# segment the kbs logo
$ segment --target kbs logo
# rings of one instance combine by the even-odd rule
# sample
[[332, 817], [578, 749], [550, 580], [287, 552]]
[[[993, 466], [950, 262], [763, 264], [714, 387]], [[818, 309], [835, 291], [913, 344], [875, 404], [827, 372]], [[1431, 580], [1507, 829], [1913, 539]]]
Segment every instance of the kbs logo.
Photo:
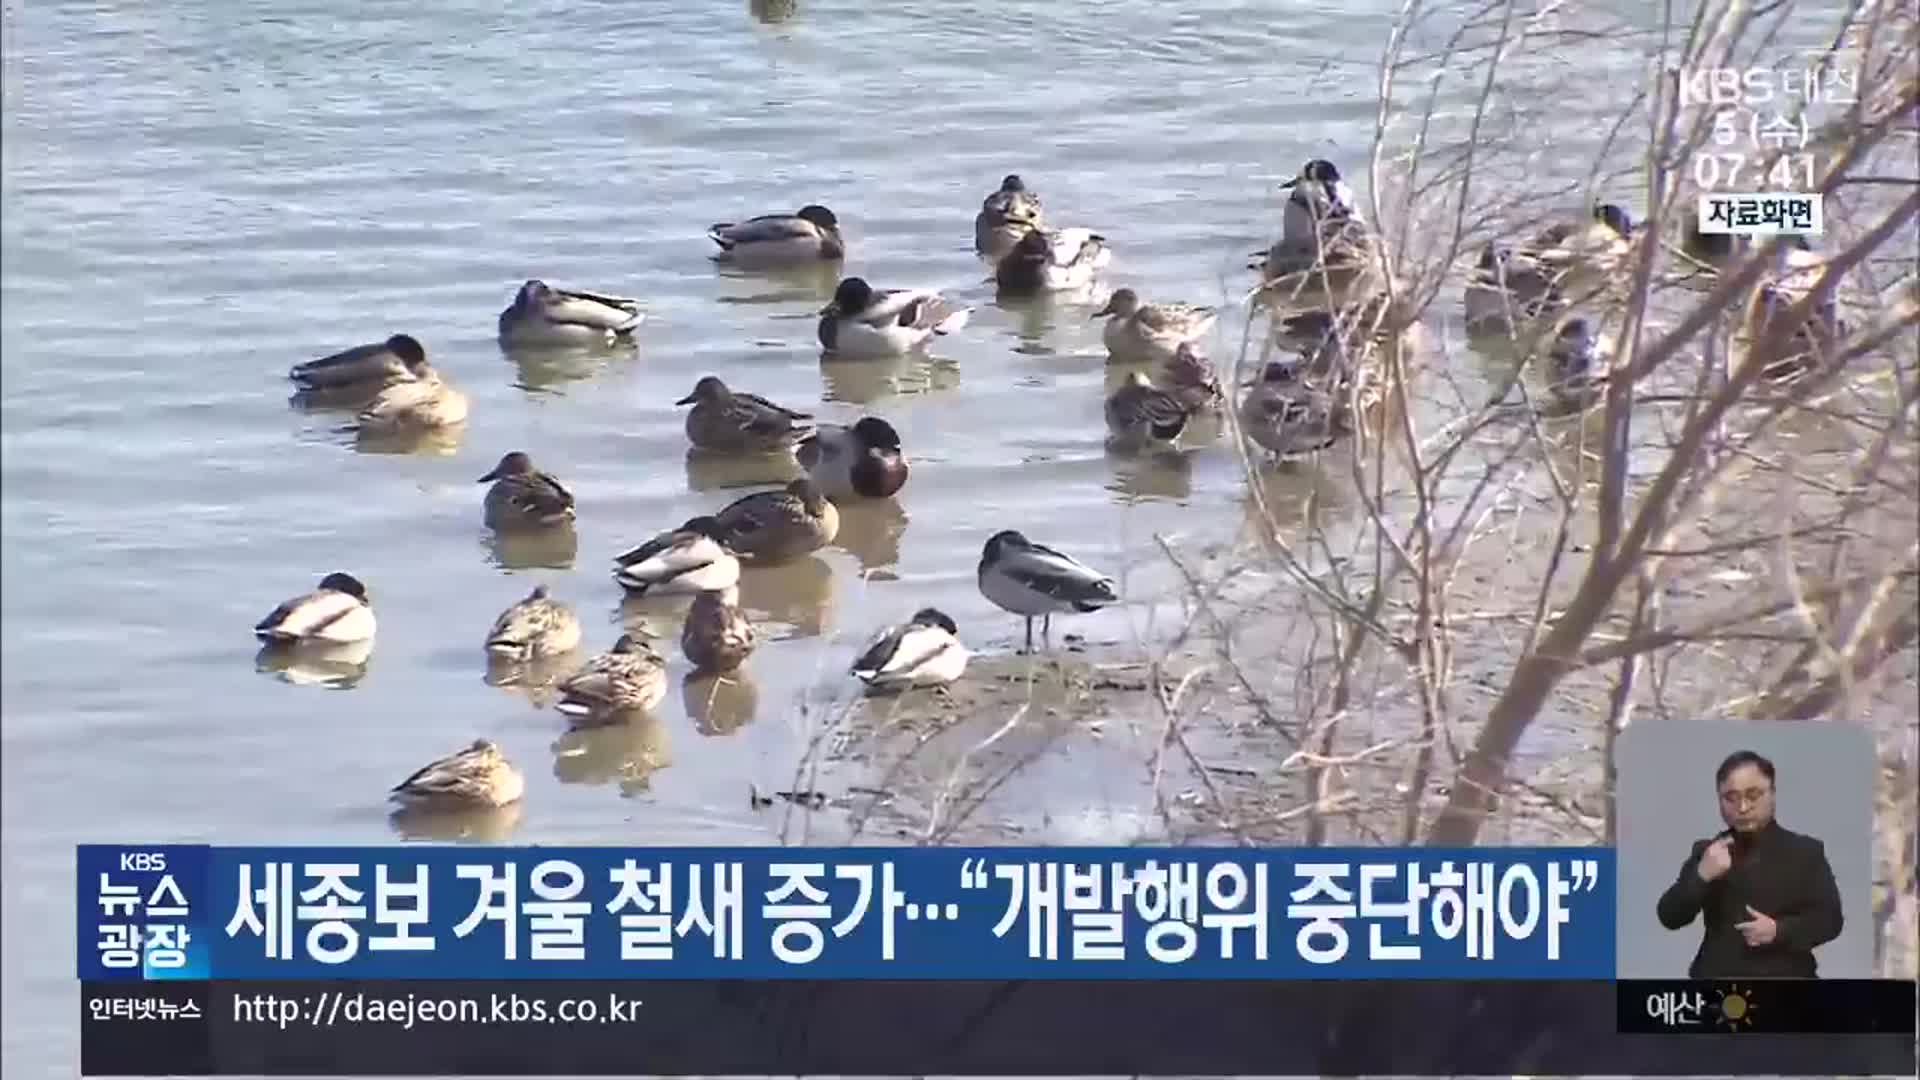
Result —
[[144, 872], [162, 872], [166, 870], [166, 856], [164, 852], [122, 852], [119, 856], [119, 869], [123, 871]]

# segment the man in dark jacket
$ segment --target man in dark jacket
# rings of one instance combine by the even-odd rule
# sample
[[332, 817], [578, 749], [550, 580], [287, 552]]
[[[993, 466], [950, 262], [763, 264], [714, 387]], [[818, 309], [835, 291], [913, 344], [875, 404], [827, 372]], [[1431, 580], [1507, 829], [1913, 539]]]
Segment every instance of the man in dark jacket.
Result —
[[1715, 773], [1720, 813], [1728, 829], [1710, 839], [1696, 840], [1677, 878], [1658, 900], [1657, 915], [1668, 930], [1680, 930], [1702, 914], [1704, 934], [1688, 973], [1691, 978], [1817, 978], [1814, 949], [1840, 936], [1843, 925], [1840, 897], [1821, 840], [1787, 830], [1775, 820], [1775, 768], [1771, 760], [1744, 749], [1727, 757]]

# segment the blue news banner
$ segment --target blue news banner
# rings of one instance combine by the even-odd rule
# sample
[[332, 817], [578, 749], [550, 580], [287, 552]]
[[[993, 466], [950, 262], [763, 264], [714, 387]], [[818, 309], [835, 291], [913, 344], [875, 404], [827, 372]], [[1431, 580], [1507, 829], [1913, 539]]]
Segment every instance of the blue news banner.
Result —
[[1565, 1025], [1569, 1000], [1585, 1002], [1565, 1050], [1593, 1066], [1595, 1046], [1620, 1037], [1614, 1027], [1614, 857], [1611, 849], [509, 848], [406, 846], [370, 848], [83, 845], [77, 850], [77, 970], [81, 983], [84, 1075], [384, 1074], [1073, 1073], [1358, 1071], [1499, 1072], [1519, 1046], [1499, 1026]]

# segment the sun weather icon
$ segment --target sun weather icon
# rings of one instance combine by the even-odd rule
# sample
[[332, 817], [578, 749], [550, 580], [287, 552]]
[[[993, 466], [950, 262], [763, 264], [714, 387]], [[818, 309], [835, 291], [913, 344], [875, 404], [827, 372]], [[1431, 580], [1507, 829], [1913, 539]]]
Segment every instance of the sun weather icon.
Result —
[[1752, 1015], [1755, 1010], [1750, 991], [1735, 985], [1725, 989], [1718, 991], [1719, 999], [1717, 1005], [1719, 1016], [1719, 1023], [1724, 1024], [1728, 1031], [1737, 1031], [1744, 1027], [1751, 1027], [1753, 1023]]

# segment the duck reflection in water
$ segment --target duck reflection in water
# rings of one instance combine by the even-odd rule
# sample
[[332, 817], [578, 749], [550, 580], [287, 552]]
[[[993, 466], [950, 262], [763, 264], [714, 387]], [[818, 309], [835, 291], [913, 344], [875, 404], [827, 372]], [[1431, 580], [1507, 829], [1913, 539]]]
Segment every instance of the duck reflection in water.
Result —
[[536, 710], [545, 710], [554, 707], [559, 695], [558, 682], [579, 666], [581, 659], [578, 649], [567, 653], [522, 661], [492, 653], [487, 654], [487, 670], [482, 679], [487, 685], [508, 691], [522, 697]]
[[1132, 499], [1182, 501], [1192, 497], [1193, 463], [1190, 455], [1172, 447], [1137, 449], [1109, 447], [1105, 454], [1113, 476], [1107, 489]]
[[681, 689], [683, 705], [688, 716], [702, 736], [716, 737], [730, 735], [755, 719], [759, 695], [758, 687], [747, 670], [742, 668], [724, 676], [689, 673], [683, 680]]
[[629, 341], [599, 348], [578, 346], [564, 347], [501, 346], [503, 355], [514, 364], [517, 376], [515, 384], [520, 389], [534, 393], [555, 391], [569, 383], [588, 380], [596, 376], [608, 365], [610, 358], [630, 358], [638, 355], [638, 346]]
[[778, 24], [791, 18], [797, 11], [797, 0], [749, 0], [749, 11], [756, 19], [767, 24]]
[[687, 451], [686, 462], [688, 490], [695, 493], [787, 484], [802, 475], [803, 471], [790, 452], [747, 453], [722, 453], [694, 448]]
[[261, 648], [255, 656], [256, 671], [274, 674], [289, 684], [321, 686], [336, 689], [350, 689], [365, 676], [375, 640], [370, 639], [348, 643], [310, 642], [270, 642]]
[[[757, 623], [770, 622], [787, 624], [794, 628], [793, 638], [817, 637], [828, 626], [833, 598], [833, 573], [831, 565], [817, 555], [811, 555], [774, 566], [745, 569], [739, 582], [740, 602]], [[777, 640], [779, 635], [769, 634], [766, 640]]]
[[873, 579], [873, 571], [886, 570], [899, 565], [901, 542], [910, 520], [904, 509], [893, 499], [857, 499], [839, 503], [840, 526], [832, 546], [845, 551], [854, 556], [863, 572]]
[[554, 757], [553, 776], [562, 783], [596, 786], [616, 783], [623, 797], [647, 792], [653, 772], [672, 765], [670, 739], [666, 725], [651, 714], [636, 714], [627, 722], [605, 726], [574, 728], [559, 736], [551, 747]]
[[499, 807], [445, 808], [426, 805], [402, 806], [389, 815], [389, 827], [403, 840], [445, 843], [452, 842], [498, 844], [510, 839], [521, 818], [523, 800]]
[[567, 523], [537, 530], [519, 530], [504, 532], [488, 530], [483, 534], [482, 543], [493, 565], [510, 570], [555, 569], [571, 569], [578, 555], [579, 539], [574, 523]]
[[465, 422], [457, 424], [427, 428], [395, 428], [391, 429], [365, 428], [353, 429], [354, 447], [357, 452], [373, 455], [407, 455], [450, 456], [458, 452], [465, 433]]
[[1289, 459], [1257, 468], [1248, 474], [1248, 493], [1242, 498], [1247, 525], [1264, 544], [1272, 546], [1284, 532], [1291, 539], [1312, 519], [1347, 508], [1346, 489], [1322, 461], [1311, 459]]

